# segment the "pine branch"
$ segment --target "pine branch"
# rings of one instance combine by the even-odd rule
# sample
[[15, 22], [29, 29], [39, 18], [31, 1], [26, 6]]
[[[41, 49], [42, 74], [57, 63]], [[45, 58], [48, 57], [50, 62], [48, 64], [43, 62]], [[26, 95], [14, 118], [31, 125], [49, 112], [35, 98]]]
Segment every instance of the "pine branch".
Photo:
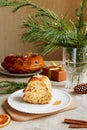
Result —
[[77, 26], [78, 30], [81, 30], [83, 28], [84, 24], [84, 14], [87, 3], [87, 0], [83, 0], [80, 6], [80, 9], [76, 9], [75, 11], [77, 18], [77, 22], [78, 22], [76, 26]]
[[15, 12], [21, 8], [26, 6], [33, 7], [31, 8], [38, 10], [36, 11], [40, 12], [40, 16], [41, 15], [53, 18], [53, 19], [57, 19], [57, 15], [52, 11], [48, 10], [50, 9], [45, 9], [31, 2], [32, 1], [25, 0], [21, 2], [13, 1], [14, 2], [7, 0], [0, 0], [0, 6], [3, 7], [8, 6], [12, 6], [13, 8], [13, 12]]
[[74, 22], [70, 20], [67, 21], [65, 16], [63, 17], [59, 17], [52, 11], [48, 9], [43, 8], [36, 4], [31, 2], [32, 1], [26, 0], [20, 2], [14, 1], [13, 2], [9, 0], [0, 0], [0, 6], [5, 7], [3, 6], [8, 6], [13, 7], [13, 12], [15, 12], [21, 8], [25, 6], [28, 6], [32, 8], [30, 9], [35, 9], [36, 11], [32, 16], [28, 16], [25, 20], [24, 18], [23, 26], [22, 26], [25, 30], [22, 35], [22, 40], [25, 42], [34, 42], [36, 47], [38, 47], [41, 53], [42, 52], [44, 54], [49, 53], [54, 51], [61, 46], [64, 47], [82, 47], [87, 46], [87, 23], [84, 22], [84, 14], [87, 3], [87, 0], [82, 0], [80, 7], [80, 9], [76, 9], [75, 11], [76, 17], [76, 21]]
[[10, 81], [4, 80], [6, 81], [0, 81], [0, 94], [8, 94], [16, 91], [20, 89], [22, 89], [26, 87], [27, 83], [21, 82]]
[[15, 6], [19, 3], [15, 1], [13, 2], [6, 0], [0, 0], [0, 6], [2, 7], [11, 6]]

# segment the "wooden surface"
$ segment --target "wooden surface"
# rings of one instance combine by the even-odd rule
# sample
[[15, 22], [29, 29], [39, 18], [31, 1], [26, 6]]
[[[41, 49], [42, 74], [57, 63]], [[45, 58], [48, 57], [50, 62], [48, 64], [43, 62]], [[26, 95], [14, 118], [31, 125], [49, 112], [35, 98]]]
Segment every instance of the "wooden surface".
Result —
[[7, 99], [3, 104], [3, 107], [6, 112], [7, 113], [11, 116], [12, 120], [19, 121], [24, 121], [33, 120], [34, 119], [43, 117], [51, 115], [56, 114], [67, 111], [75, 109], [79, 106], [79, 102], [75, 100], [72, 100], [71, 104], [67, 107], [65, 109], [59, 110], [55, 112], [48, 113], [44, 114], [32, 114], [21, 112], [18, 111], [9, 106], [8, 101], [7, 103]]

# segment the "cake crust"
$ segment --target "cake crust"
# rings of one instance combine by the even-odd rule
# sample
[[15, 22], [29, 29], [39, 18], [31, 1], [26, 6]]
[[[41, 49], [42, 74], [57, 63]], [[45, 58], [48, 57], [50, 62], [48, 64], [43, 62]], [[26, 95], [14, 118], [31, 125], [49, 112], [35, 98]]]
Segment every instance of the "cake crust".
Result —
[[45, 64], [42, 56], [41, 55], [37, 55], [33, 54], [34, 55], [26, 56], [20, 56], [12, 55], [6, 56], [2, 63], [1, 62], [2, 67], [11, 73], [18, 74], [26, 74], [34, 72], [39, 70], [43, 68]]

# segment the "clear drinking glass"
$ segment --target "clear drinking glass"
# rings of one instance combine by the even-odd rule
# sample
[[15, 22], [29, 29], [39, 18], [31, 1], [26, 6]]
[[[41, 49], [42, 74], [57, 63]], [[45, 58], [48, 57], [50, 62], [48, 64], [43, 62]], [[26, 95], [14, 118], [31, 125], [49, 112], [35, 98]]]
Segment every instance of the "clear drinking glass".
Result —
[[68, 88], [72, 88], [78, 84], [87, 83], [87, 48], [76, 48], [66, 47], [65, 49], [64, 47], [63, 60], [65, 66], [66, 72], [66, 87]]

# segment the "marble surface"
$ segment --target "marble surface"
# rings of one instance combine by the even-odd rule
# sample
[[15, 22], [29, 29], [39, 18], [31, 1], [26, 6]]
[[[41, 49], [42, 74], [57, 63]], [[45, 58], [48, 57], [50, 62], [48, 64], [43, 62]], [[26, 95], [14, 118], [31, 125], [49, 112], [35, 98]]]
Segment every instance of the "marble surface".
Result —
[[[71, 96], [73, 98], [79, 101], [80, 102], [80, 106], [77, 108], [73, 110], [67, 111], [62, 113], [49, 116], [41, 118], [28, 121], [22, 122], [17, 122], [12, 120], [10, 124], [9, 125], [2, 128], [0, 128], [0, 130], [17, 130], [15, 129], [20, 130], [69, 130], [71, 129], [67, 127], [70, 125], [63, 123], [63, 122], [65, 118], [80, 119], [87, 120], [87, 94], [85, 95], [79, 95], [73, 94], [71, 90], [70, 89], [66, 89], [65, 87], [66, 83], [66, 81], [61, 82], [57, 82], [51, 81], [53, 87], [56, 87], [58, 89], [64, 90], [68, 92]], [[2, 75], [0, 75], [0, 81], [5, 80], [15, 81], [19, 81], [28, 82], [29, 78], [30, 77], [13, 77]], [[3, 94], [5, 95], [0, 95], [0, 113], [5, 113], [4, 109], [2, 108], [2, 104], [5, 100], [6, 99], [7, 99], [10, 94]], [[82, 128], [80, 129], [79, 127], [79, 130], [86, 130], [87, 128]], [[78, 130], [74, 128], [74, 129], [71, 130]]]

